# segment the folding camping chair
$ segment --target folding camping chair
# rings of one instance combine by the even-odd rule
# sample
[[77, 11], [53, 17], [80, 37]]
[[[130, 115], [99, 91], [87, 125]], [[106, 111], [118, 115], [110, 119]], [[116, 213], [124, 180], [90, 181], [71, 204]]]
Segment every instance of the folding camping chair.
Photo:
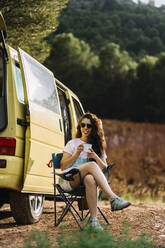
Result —
[[[54, 179], [54, 222], [55, 226], [58, 226], [69, 211], [70, 212], [81, 230], [83, 230], [83, 228], [81, 224], [80, 225], [80, 221], [85, 220], [89, 213], [89, 210], [85, 217], [84, 218], [83, 209], [83, 205], [81, 207], [81, 216], [79, 213], [73, 205], [74, 202], [79, 200], [83, 203], [84, 202], [80, 200], [85, 198], [85, 187], [82, 180], [80, 172], [78, 168], [72, 167], [67, 170], [59, 172], [55, 171], [60, 168], [60, 162], [62, 158], [63, 153], [59, 153], [57, 154], [53, 153], [52, 156], [52, 160]], [[64, 179], [65, 180], [69, 181], [73, 180], [73, 176], [75, 175], [78, 174], [80, 179], [80, 185], [76, 188], [70, 191], [67, 191], [62, 188], [59, 183], [56, 183], [56, 176], [58, 176]], [[63, 201], [65, 202], [65, 206], [59, 218], [57, 220], [57, 201]], [[114, 163], [110, 164], [107, 168], [103, 170], [103, 173], [106, 174], [106, 177], [109, 184], [110, 173], [110, 169], [116, 164]], [[109, 222], [101, 210], [97, 205], [97, 208], [107, 224], [111, 224]], [[98, 200], [100, 200], [102, 193], [103, 192], [99, 192]]]

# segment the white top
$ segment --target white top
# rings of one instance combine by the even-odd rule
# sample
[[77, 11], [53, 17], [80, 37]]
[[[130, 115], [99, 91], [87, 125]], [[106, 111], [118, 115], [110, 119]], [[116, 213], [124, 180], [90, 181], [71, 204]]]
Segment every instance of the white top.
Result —
[[[64, 152], [66, 152], [72, 155], [73, 154], [76, 152], [77, 147], [81, 144], [87, 144], [87, 143], [83, 141], [79, 138], [75, 138], [75, 139], [70, 140], [66, 145], [64, 149]], [[72, 166], [77, 166], [84, 163], [89, 161], [89, 158], [87, 156], [87, 152], [82, 151], [79, 156], [76, 160]], [[107, 155], [104, 153], [102, 157], [101, 158], [101, 159], [105, 159], [106, 161]]]

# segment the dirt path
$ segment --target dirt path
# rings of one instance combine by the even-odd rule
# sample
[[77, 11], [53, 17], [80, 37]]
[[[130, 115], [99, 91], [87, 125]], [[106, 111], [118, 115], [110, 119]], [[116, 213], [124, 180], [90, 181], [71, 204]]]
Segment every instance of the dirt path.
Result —
[[[150, 233], [151, 235], [150, 240], [154, 241], [157, 247], [165, 248], [165, 205], [149, 204], [132, 204], [129, 208], [122, 211], [112, 212], [109, 209], [109, 202], [102, 202], [101, 206], [104, 212], [109, 218], [111, 225], [107, 228], [114, 234], [112, 235], [117, 236], [121, 234], [123, 229], [123, 222], [129, 223], [131, 227], [131, 235], [135, 238], [143, 233]], [[13, 247], [22, 248], [25, 239], [29, 234], [31, 230], [38, 230], [43, 231], [47, 230], [49, 233], [49, 237], [52, 242], [52, 247], [57, 247], [56, 238], [59, 232], [62, 232], [62, 229], [54, 227], [54, 223], [53, 202], [45, 201], [44, 212], [40, 221], [40, 222], [32, 225], [20, 226], [17, 225], [11, 215], [10, 209], [8, 205], [4, 205], [0, 212], [0, 248], [4, 248]], [[67, 229], [75, 229], [79, 230], [77, 225], [68, 213], [67, 220], [63, 221]], [[98, 214], [101, 223], [104, 223], [100, 215]], [[63, 206], [59, 203], [59, 209]]]

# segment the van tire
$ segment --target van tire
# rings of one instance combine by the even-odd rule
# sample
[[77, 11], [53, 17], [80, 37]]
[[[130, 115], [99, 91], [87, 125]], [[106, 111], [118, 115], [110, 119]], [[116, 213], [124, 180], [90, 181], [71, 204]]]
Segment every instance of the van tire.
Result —
[[24, 225], [27, 224], [31, 224], [35, 223], [39, 221], [43, 211], [44, 199], [44, 195], [35, 194], [31, 194], [23, 193], [15, 191], [11, 191], [13, 192], [10, 192], [10, 207], [14, 218], [17, 223], [20, 224]]

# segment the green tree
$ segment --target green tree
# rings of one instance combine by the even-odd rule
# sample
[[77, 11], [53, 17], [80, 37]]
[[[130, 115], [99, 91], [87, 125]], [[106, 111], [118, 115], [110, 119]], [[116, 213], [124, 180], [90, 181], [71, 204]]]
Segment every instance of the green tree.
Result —
[[151, 122], [157, 122], [157, 109], [156, 94], [155, 90], [156, 82], [154, 78], [153, 79], [154, 73], [154, 67], [157, 60], [158, 59], [150, 56], [147, 56], [139, 62], [137, 69], [137, 77], [132, 87], [131, 98], [132, 105], [131, 106], [132, 111], [131, 116], [132, 120], [136, 121]]
[[64, 8], [66, 3], [69, 0], [27, 0], [29, 1], [23, 0], [0, 0], [0, 9], [4, 16], [5, 21], [6, 21], [8, 37], [7, 40], [10, 45], [15, 48], [20, 47], [38, 59], [42, 62], [48, 54], [48, 47], [47, 43], [43, 41], [43, 38], [51, 32], [56, 30], [58, 23], [57, 18], [62, 8]]
[[48, 68], [54, 72], [55, 77], [56, 77], [63, 82], [75, 92], [79, 95], [84, 104], [86, 104], [86, 100], [89, 88], [92, 81], [91, 76], [92, 78], [92, 73], [93, 67], [98, 65], [98, 57], [94, 55], [90, 48], [88, 44], [83, 41], [76, 38], [71, 34], [64, 34], [60, 35], [57, 35], [52, 42], [51, 46], [52, 48], [50, 54], [47, 58], [44, 63]]
[[165, 21], [165, 15], [163, 15], [163, 9], [154, 7], [151, 3], [153, 0], [148, 5], [140, 3], [141, 4], [136, 4], [131, 0], [86, 0], [88, 1], [82, 0], [77, 1], [73, 0], [70, 0], [66, 9], [61, 14], [59, 20], [60, 20], [60, 24], [56, 33], [72, 33], [78, 38], [87, 42], [90, 46], [92, 50], [98, 53], [101, 48], [110, 42], [117, 43], [122, 49], [127, 51], [136, 57], [141, 58], [145, 55], [158, 56], [160, 52], [165, 51], [164, 25]]
[[93, 83], [92, 96], [90, 96], [90, 105], [94, 111], [94, 112], [98, 113], [107, 118], [123, 118], [124, 113], [123, 109], [125, 108], [126, 104], [125, 99], [126, 101], [125, 95], [128, 91], [127, 92], [128, 85], [126, 79], [126, 77], [129, 71], [136, 68], [136, 64], [131, 58], [126, 51], [120, 51], [120, 46], [114, 43], [110, 43], [101, 49], [99, 56], [99, 66], [94, 70], [93, 77]]
[[165, 82], [164, 84], [165, 78], [165, 53], [161, 53], [156, 62], [153, 71], [153, 80], [154, 84], [155, 102], [155, 122], [161, 123], [165, 123], [165, 118], [164, 114], [165, 110], [165, 99], [164, 95], [165, 89]]

